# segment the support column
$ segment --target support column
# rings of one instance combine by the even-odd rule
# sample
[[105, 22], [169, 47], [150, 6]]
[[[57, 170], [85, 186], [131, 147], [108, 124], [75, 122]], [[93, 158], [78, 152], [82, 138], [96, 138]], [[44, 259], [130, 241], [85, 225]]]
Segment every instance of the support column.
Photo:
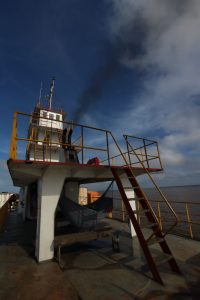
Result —
[[[135, 230], [131, 221], [130, 221], [131, 235], [132, 238], [136, 236], [136, 234]], [[130, 200], [129, 203], [132, 209], [132, 210], [136, 210], [136, 205], [135, 200]], [[135, 194], [134, 191], [133, 193]]]
[[[129, 190], [126, 190], [125, 188], [125, 192], [128, 199], [132, 199], [136, 197], [135, 194], [134, 190], [133, 189]], [[131, 221], [130, 220], [130, 224], [131, 236], [132, 238], [136, 236], [136, 234], [135, 230]], [[134, 200], [129, 200], [129, 203], [132, 209], [132, 210], [136, 210], [136, 201]], [[123, 182], [124, 186], [128, 186], [127, 187], [130, 185], [129, 180], [125, 178], [124, 180], [123, 178]]]
[[38, 197], [37, 220], [36, 247], [35, 252], [36, 257], [39, 263], [40, 262], [54, 258], [54, 246], [53, 242], [54, 238], [54, 230], [55, 212], [57, 205], [59, 199], [66, 175], [65, 171], [54, 166], [49, 166], [41, 178], [38, 182]]

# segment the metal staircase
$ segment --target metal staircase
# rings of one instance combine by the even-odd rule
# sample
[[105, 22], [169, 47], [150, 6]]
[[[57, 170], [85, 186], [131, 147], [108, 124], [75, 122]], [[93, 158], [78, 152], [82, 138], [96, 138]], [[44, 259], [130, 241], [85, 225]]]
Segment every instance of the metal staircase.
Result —
[[[163, 263], [167, 261], [172, 270], [177, 273], [182, 274], [177, 264], [175, 259], [172, 254], [165, 239], [165, 236], [160, 229], [158, 221], [156, 216], [148, 202], [145, 195], [142, 190], [137, 181], [130, 168], [128, 166], [125, 170], [126, 177], [132, 187], [132, 189], [135, 193], [135, 198], [129, 198], [126, 193], [126, 185], [125, 187], [123, 181], [120, 177], [119, 171], [115, 167], [111, 167], [112, 172], [125, 206], [138, 238], [141, 247], [143, 251], [147, 261], [150, 270], [155, 280], [163, 285], [163, 281], [157, 268], [156, 262], [153, 257], [149, 246], [153, 244], [158, 243], [163, 253]], [[137, 210], [133, 210], [129, 202], [131, 200], [139, 201], [142, 208], [142, 211], [145, 215], [148, 221], [148, 223], [145, 227], [152, 230], [152, 234], [146, 240], [141, 227], [136, 218]]]
[[[146, 160], [140, 157], [137, 151], [138, 148], [134, 148], [128, 138], [132, 136], [123, 135], [126, 143], [128, 159], [121, 149], [113, 135], [110, 133], [117, 148], [125, 164], [123, 168], [124, 172], [120, 169], [114, 166], [110, 166], [112, 173], [117, 185], [127, 212], [134, 228], [137, 236], [150, 270], [155, 281], [164, 284], [158, 270], [158, 264], [169, 262], [168, 263], [172, 271], [176, 272], [178, 274], [182, 274], [171, 251], [164, 237], [176, 226], [179, 221], [177, 215], [164, 195], [150, 174], [147, 151], [145, 146], [145, 154]], [[160, 195], [163, 199], [173, 215], [175, 219], [175, 221], [166, 232], [162, 231], [159, 221], [147, 197], [140, 186], [134, 174], [134, 165], [131, 161], [131, 156], [134, 156], [143, 170], [143, 173], [147, 175]], [[162, 252], [162, 258], [157, 262], [155, 257], [153, 257], [150, 246], [157, 243], [160, 247]], [[141, 226], [137, 217], [138, 214], [143, 214], [148, 222], [146, 225]], [[133, 210], [130, 201], [133, 200], [139, 203], [141, 209], [138, 213], [138, 209]], [[143, 229], [147, 229], [151, 230], [151, 233], [147, 239], [144, 235]], [[126, 191], [133, 191], [135, 196], [131, 195]], [[150, 159], [152, 159], [153, 155], [150, 155]], [[147, 163], [147, 167], [145, 166], [145, 162]], [[160, 161], [160, 156], [158, 156], [158, 157]]]

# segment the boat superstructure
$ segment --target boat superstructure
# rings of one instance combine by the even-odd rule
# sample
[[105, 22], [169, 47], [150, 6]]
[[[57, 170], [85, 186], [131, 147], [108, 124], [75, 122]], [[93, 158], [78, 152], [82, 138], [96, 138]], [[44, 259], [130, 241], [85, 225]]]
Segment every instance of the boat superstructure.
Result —
[[[162, 171], [162, 165], [157, 141], [149, 140], [128, 135], [124, 135], [118, 142], [111, 131], [80, 124], [65, 120], [63, 111], [52, 109], [52, 101], [54, 86], [54, 79], [51, 86], [47, 107], [42, 106], [40, 102], [36, 105], [33, 114], [14, 113], [13, 127], [10, 150], [10, 158], [7, 163], [14, 185], [22, 188], [21, 199], [25, 203], [24, 218], [37, 218], [37, 226], [35, 256], [39, 262], [52, 259], [54, 255], [54, 239], [55, 213], [60, 200], [66, 213], [69, 208], [67, 204], [71, 201], [78, 205], [79, 189], [82, 184], [91, 183], [115, 181], [118, 188], [131, 221], [131, 236], [137, 236], [154, 279], [162, 284], [162, 280], [158, 271], [155, 260], [151, 254], [150, 245], [158, 243], [172, 270], [180, 274], [179, 268], [165, 240], [166, 235], [178, 222], [177, 216], [169, 203], [155, 182], [151, 174]], [[136, 177], [145, 174], [154, 185], [165, 201], [167, 207], [174, 216], [174, 222], [166, 232], [162, 231], [158, 220], [151, 206]], [[141, 210], [147, 221], [146, 227], [151, 230], [151, 234], [146, 238], [139, 223], [136, 203], [140, 205]]]

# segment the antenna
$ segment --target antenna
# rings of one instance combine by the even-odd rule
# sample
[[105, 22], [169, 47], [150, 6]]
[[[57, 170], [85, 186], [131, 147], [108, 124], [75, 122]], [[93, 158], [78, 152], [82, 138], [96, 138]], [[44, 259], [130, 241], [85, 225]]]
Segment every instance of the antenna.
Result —
[[54, 78], [53, 76], [52, 81], [50, 88], [49, 103], [49, 108], [51, 111], [52, 105], [52, 100], [54, 91], [55, 83], [55, 76]]
[[38, 104], [41, 105], [42, 89], [43, 87], [43, 83], [41, 80], [41, 83], [39, 95]]

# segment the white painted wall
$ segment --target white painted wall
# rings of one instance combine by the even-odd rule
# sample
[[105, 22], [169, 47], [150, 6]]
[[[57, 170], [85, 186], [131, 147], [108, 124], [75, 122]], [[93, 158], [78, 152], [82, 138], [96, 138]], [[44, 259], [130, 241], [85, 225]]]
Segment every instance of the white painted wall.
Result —
[[7, 193], [0, 193], [0, 208], [5, 204], [12, 194], [13, 193], [9, 193], [5, 192]]
[[[125, 189], [125, 192], [128, 199], [132, 199], [136, 197], [134, 190]], [[124, 187], [131, 187], [131, 185], [128, 179], [127, 178], [123, 178], [122, 181]], [[135, 230], [131, 221], [130, 222], [130, 227], [131, 235], [132, 237], [136, 236], [136, 234]], [[129, 200], [129, 203], [132, 209], [132, 210], [136, 210], [136, 204], [135, 200]]]
[[37, 220], [36, 245], [35, 254], [38, 261], [39, 262], [45, 261], [53, 258], [54, 254], [54, 230], [55, 212], [57, 205], [63, 186], [66, 175], [65, 169], [60, 169], [53, 166], [48, 166], [50, 167], [46, 170], [41, 178], [38, 182], [38, 197]]
[[[63, 130], [63, 123], [58, 121], [58, 120], [55, 119], [58, 118], [61, 120], [59, 121], [63, 121], [63, 117], [62, 114], [57, 113], [44, 110], [40, 110], [40, 117], [42, 117], [39, 120], [39, 126], [43, 126], [47, 127], [60, 129]], [[45, 115], [45, 118], [49, 118], [51, 120], [47, 120], [43, 118]]]
[[[64, 162], [64, 156], [63, 154], [62, 157], [60, 152], [63, 152], [63, 149], [57, 148], [51, 149], [51, 156], [50, 153], [50, 148], [49, 146], [46, 156], [46, 151], [44, 151], [45, 155], [43, 155], [43, 153], [42, 148], [40, 151], [36, 151], [36, 153], [35, 155], [33, 148], [30, 152], [30, 160], [44, 161], [59, 162]], [[62, 158], [63, 160], [60, 159]]]

